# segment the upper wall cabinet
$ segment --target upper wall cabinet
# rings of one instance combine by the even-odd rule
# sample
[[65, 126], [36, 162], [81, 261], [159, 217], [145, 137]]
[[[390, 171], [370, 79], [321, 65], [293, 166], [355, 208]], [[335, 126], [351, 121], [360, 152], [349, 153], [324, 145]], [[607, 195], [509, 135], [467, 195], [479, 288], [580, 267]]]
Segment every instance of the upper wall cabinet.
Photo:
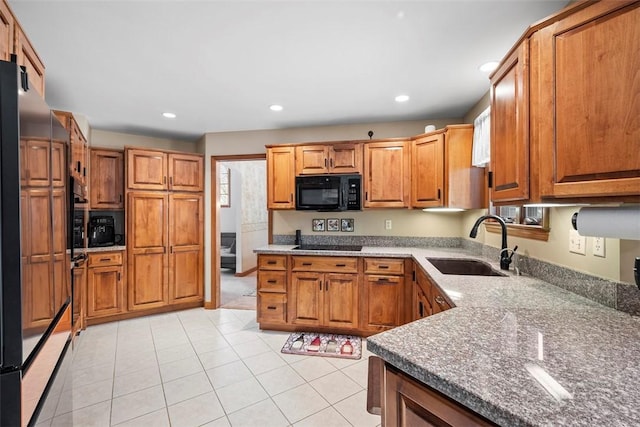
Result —
[[267, 148], [267, 209], [295, 209], [295, 204], [294, 194], [295, 192], [295, 151], [293, 146], [273, 146]]
[[124, 209], [124, 182], [123, 171], [124, 167], [123, 152], [118, 150], [95, 149], [91, 149], [90, 178], [90, 209]]
[[411, 167], [411, 142], [406, 140], [371, 142], [364, 144], [364, 174], [363, 178], [365, 195], [364, 207], [374, 208], [383, 207], [410, 207]]
[[433, 207], [438, 208], [449, 208], [472, 209], [485, 207], [484, 186], [484, 168], [480, 168], [471, 166], [473, 131], [473, 125], [453, 125], [439, 131], [417, 137], [413, 140], [411, 157], [412, 163], [412, 207], [423, 208]]
[[335, 173], [351, 173], [358, 174], [362, 173], [362, 143], [338, 143], [329, 145], [306, 145], [296, 146], [295, 152], [296, 164], [296, 175], [330, 174]]
[[39, 57], [20, 26], [16, 23], [14, 27], [15, 29], [14, 39], [15, 47], [15, 52], [17, 56], [17, 61], [18, 65], [25, 66], [30, 84], [32, 89], [35, 89], [44, 99], [45, 93], [45, 68], [43, 63]]
[[128, 189], [147, 190], [191, 191], [198, 192], [203, 190], [203, 157], [197, 154], [169, 153], [161, 151], [129, 148], [126, 150], [127, 164], [127, 185]]
[[0, 60], [9, 61], [11, 53], [13, 53], [14, 45], [14, 18], [4, 1], [0, 1]]
[[69, 167], [69, 173], [77, 181], [84, 192], [86, 192], [87, 182], [87, 167], [89, 154], [88, 143], [72, 113], [63, 111], [54, 111], [54, 114], [69, 133], [70, 148]]
[[528, 42], [526, 38], [502, 63], [491, 79], [491, 164], [492, 184], [491, 197], [494, 203], [503, 202], [511, 203], [529, 200], [529, 95]]
[[577, 2], [531, 27], [506, 57], [491, 78], [492, 136], [491, 146], [492, 200], [497, 206], [517, 202], [575, 202], [640, 201], [640, 94], [640, 1], [596, 1]]
[[563, 199], [581, 197], [596, 198], [604, 196], [617, 197], [625, 201], [640, 201], [640, 1], [605, 1], [595, 3], [541, 30], [532, 36], [532, 63], [537, 64], [538, 81], [536, 89], [540, 96], [535, 127], [539, 136], [541, 159], [540, 166], [541, 198]]

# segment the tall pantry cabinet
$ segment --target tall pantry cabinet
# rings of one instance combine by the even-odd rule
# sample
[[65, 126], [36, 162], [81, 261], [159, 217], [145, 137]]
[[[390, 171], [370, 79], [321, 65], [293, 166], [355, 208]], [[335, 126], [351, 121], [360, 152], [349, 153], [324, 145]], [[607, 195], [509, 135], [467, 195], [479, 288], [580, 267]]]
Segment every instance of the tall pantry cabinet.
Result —
[[143, 310], [184, 303], [201, 304], [203, 300], [204, 246], [204, 194], [203, 155], [131, 148], [126, 148], [127, 224], [128, 306], [129, 311]]

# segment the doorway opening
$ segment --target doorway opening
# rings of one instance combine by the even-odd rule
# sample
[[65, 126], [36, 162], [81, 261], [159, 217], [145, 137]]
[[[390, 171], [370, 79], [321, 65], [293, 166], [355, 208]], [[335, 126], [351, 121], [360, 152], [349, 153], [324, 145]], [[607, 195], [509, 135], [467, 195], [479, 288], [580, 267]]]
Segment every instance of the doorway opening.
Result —
[[212, 258], [211, 290], [212, 300], [216, 307], [243, 309], [255, 309], [257, 300], [256, 285], [257, 257], [253, 250], [258, 247], [266, 245], [270, 241], [271, 220], [266, 201], [266, 154], [234, 156], [212, 156], [212, 192], [214, 203], [212, 203]]

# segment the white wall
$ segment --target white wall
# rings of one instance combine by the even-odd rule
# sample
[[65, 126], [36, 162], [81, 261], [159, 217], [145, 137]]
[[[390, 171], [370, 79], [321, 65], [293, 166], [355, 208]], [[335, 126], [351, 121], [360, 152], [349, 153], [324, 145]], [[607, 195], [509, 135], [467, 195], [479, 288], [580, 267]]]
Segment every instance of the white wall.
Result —
[[187, 152], [198, 152], [199, 146], [193, 142], [168, 139], [121, 133], [105, 131], [96, 129], [91, 129], [90, 146], [93, 147], [121, 149], [127, 146], [150, 148], [165, 150], [171, 150]]

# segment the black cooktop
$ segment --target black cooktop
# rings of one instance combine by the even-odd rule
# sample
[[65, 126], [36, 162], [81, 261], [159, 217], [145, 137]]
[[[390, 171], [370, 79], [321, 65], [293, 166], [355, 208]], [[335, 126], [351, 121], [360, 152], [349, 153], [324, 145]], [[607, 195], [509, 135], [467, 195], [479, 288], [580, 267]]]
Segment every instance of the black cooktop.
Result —
[[319, 245], [309, 244], [307, 245], [303, 245], [297, 246], [292, 249], [297, 250], [310, 250], [331, 251], [361, 251], [362, 247], [361, 245]]

